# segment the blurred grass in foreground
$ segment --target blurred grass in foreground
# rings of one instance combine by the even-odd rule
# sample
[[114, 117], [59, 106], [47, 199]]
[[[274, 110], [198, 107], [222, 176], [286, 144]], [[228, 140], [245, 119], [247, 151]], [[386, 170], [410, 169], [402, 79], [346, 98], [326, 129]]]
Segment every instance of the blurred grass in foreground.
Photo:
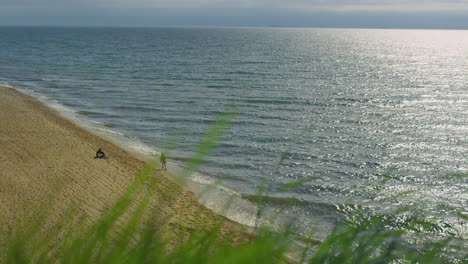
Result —
[[[188, 237], [181, 238], [175, 245], [165, 237], [164, 233], [151, 219], [150, 201], [154, 193], [149, 180], [158, 166], [157, 162], [152, 162], [142, 169], [118, 200], [95, 221], [87, 221], [80, 215], [77, 207], [73, 207], [63, 214], [62, 219], [47, 229], [43, 229], [47, 216], [47, 210], [39, 210], [35, 215], [36, 222], [5, 232], [2, 238], [5, 242], [6, 248], [1, 250], [0, 263], [165, 263], [188, 263], [193, 264], [228, 263], [308, 263], [312, 264], [331, 263], [341, 264], [352, 263], [418, 263], [422, 264], [465, 263], [468, 257], [463, 248], [465, 241], [456, 237], [427, 242], [417, 245], [409, 245], [403, 237], [410, 232], [417, 232], [420, 221], [415, 220], [404, 228], [389, 228], [388, 218], [373, 217], [354, 223], [344, 223], [337, 225], [328, 237], [319, 244], [312, 239], [301, 239], [302, 247], [299, 259], [292, 260], [286, 257], [294, 241], [298, 239], [291, 230], [274, 231], [258, 222], [255, 233], [249, 241], [235, 245], [219, 241], [222, 223], [217, 228], [192, 230]], [[228, 113], [221, 116], [210, 129], [189, 162], [182, 176], [186, 177], [203, 162], [208, 154], [216, 145], [230, 121], [233, 115]], [[294, 188], [312, 179], [306, 179], [286, 184], [278, 190], [279, 192]], [[260, 188], [259, 193], [257, 218], [261, 216], [264, 191]]]
[[[100, 218], [89, 224], [84, 224], [74, 209], [70, 209], [57, 224], [46, 230], [41, 229], [45, 217], [38, 215], [36, 223], [13, 230], [7, 237], [8, 247], [2, 259], [3, 263], [194, 263], [289, 263], [293, 262], [285, 257], [294, 238], [290, 231], [275, 232], [263, 226], [259, 227], [255, 237], [243, 244], [236, 246], [223, 244], [218, 241], [219, 229], [207, 230], [193, 230], [188, 238], [173, 249], [170, 244], [151, 221], [143, 221], [152, 194], [149, 188], [144, 191], [154, 166], [149, 164], [135, 179], [125, 192]], [[457, 259], [449, 257], [450, 249], [462, 252], [463, 248], [452, 239], [426, 244], [418, 249], [407, 245], [401, 237], [406, 233], [402, 230], [387, 230], [385, 218], [374, 217], [357, 225], [339, 224], [324, 242], [318, 245], [312, 241], [306, 243], [302, 253], [302, 259], [296, 262], [311, 263], [419, 263], [423, 264], [440, 263], [466, 263], [466, 254]], [[133, 200], [140, 192], [144, 192], [135, 206], [131, 206]], [[54, 237], [60, 233], [64, 237], [58, 242]], [[315, 249], [313, 254], [308, 253], [311, 247]], [[76, 230], [76, 225], [82, 225]]]

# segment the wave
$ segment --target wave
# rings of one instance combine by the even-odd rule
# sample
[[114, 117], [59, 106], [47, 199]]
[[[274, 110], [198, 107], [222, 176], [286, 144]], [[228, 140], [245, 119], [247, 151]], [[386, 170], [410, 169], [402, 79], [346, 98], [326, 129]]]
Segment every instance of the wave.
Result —
[[307, 201], [296, 198], [290, 197], [279, 197], [267, 196], [257, 195], [243, 194], [240, 196], [244, 199], [254, 203], [260, 203], [265, 202], [279, 205], [300, 204], [304, 205], [309, 203]]
[[4, 81], [0, 81], [0, 86], [11, 88], [13, 88], [8, 82]]
[[86, 116], [102, 118], [120, 118], [120, 116], [115, 114], [101, 112], [86, 110], [78, 110], [77, 113]]
[[121, 105], [117, 106], [114, 106], [113, 109], [120, 110], [128, 110], [140, 112], [156, 112], [160, 111], [160, 109], [155, 107], [140, 106], [132, 105], [134, 106], [128, 105]]
[[[227, 72], [226, 74], [232, 75], [230, 74], [243, 75], [261, 75], [263, 74], [253, 72], [245, 71], [235, 71], [231, 72]], [[265, 75], [264, 73], [263, 75]]]
[[241, 194], [241, 197], [244, 199], [254, 203], [263, 203], [263, 202], [275, 205], [282, 205], [280, 206], [289, 205], [298, 205], [311, 207], [325, 209], [332, 212], [341, 213], [362, 208], [360, 205], [347, 203], [343, 204], [325, 203], [326, 202], [308, 201], [303, 199], [292, 197], [283, 197], [275, 196], [259, 195], [245, 194]]
[[208, 85], [205, 87], [210, 88], [226, 88], [231, 86], [221, 85]]
[[373, 101], [371, 99], [363, 98], [353, 98], [339, 97], [341, 98], [337, 98], [333, 99], [336, 101], [349, 102], [365, 103]]

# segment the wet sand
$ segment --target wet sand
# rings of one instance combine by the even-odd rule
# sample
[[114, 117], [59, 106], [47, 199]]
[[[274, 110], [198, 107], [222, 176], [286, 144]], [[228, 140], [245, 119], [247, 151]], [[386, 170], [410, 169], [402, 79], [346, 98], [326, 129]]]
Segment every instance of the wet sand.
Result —
[[[78, 204], [80, 212], [91, 220], [95, 219], [114, 202], [145, 164], [145, 159], [127, 151], [116, 144], [77, 125], [31, 97], [6, 87], [0, 87], [0, 226], [10, 230], [21, 221], [29, 222], [34, 220], [30, 213], [43, 206], [48, 212], [48, 222], [52, 223], [61, 217], [71, 204]], [[164, 229], [175, 244], [182, 229], [186, 233], [199, 228], [214, 228], [220, 221], [224, 222], [220, 237], [235, 243], [246, 240], [248, 236], [245, 232], [240, 232], [243, 226], [215, 213], [199, 203], [192, 192], [180, 186], [172, 174], [157, 170], [151, 178], [155, 191], [151, 203], [151, 209], [159, 219], [168, 218], [164, 223]], [[110, 159], [94, 159], [97, 148], [102, 148]], [[54, 203], [47, 204], [51, 192], [55, 194]]]

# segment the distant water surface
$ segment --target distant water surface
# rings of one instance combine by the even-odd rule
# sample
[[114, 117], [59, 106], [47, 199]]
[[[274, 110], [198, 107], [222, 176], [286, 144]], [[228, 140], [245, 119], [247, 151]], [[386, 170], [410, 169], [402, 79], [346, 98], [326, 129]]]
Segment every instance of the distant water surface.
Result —
[[[299, 233], [314, 232], [322, 238], [334, 224], [358, 209], [363, 209], [370, 214], [390, 214], [399, 207], [410, 206], [424, 218], [441, 226], [433, 232], [459, 233], [466, 238], [468, 226], [452, 210], [468, 214], [468, 163], [468, 31], [329, 29], [223, 28], [27, 28], [0, 27], [0, 81], [38, 96], [58, 109], [86, 122], [99, 132], [114, 136], [135, 150], [151, 155], [175, 141], [177, 147], [170, 155], [179, 159], [189, 157], [219, 112], [224, 111], [227, 105], [234, 105], [237, 113], [219, 146], [192, 180], [199, 188], [222, 177], [222, 185], [202, 200], [214, 209], [223, 207], [219, 198], [234, 194], [244, 197], [235, 202], [227, 215], [241, 222], [252, 224], [255, 218], [250, 203], [260, 186], [265, 184], [271, 198], [266, 200], [272, 215], [290, 198], [296, 199], [281, 215], [296, 217]], [[296, 188], [281, 193], [273, 192], [283, 184], [306, 178], [312, 179]]]

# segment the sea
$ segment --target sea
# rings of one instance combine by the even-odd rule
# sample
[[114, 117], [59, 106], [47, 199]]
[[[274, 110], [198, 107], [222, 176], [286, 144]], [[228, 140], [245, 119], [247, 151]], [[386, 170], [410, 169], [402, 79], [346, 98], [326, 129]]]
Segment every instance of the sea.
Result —
[[[63, 115], [135, 152], [151, 157], [163, 151], [167, 154], [169, 171], [184, 175], [189, 185], [206, 206], [236, 221], [251, 226], [263, 223], [279, 229], [290, 228], [299, 235], [323, 240], [338, 223], [358, 222], [376, 215], [386, 217], [399, 228], [415, 225], [414, 215], [421, 219], [419, 231], [437, 236], [454, 235], [468, 239], [468, 71], [468, 31], [430, 30], [275, 28], [119, 28], [43, 27], [0, 27], [0, 84], [12, 87], [37, 98]], [[188, 174], [185, 169], [220, 121], [227, 121], [227, 127], [214, 142], [216, 146], [204, 159], [204, 163]], [[229, 120], [225, 120], [226, 113], [234, 113]], [[94, 155], [97, 146], [89, 152]]]

